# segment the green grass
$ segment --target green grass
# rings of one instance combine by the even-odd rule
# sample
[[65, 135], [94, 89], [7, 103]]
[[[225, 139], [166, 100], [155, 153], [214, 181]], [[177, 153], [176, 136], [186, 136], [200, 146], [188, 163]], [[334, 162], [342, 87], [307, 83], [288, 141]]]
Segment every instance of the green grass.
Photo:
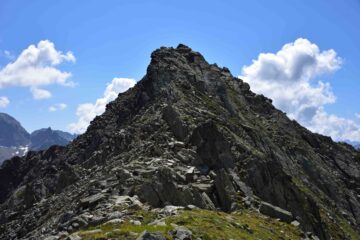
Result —
[[293, 226], [264, 216], [256, 212], [247, 211], [229, 214], [217, 211], [199, 210], [195, 210], [191, 211], [185, 211], [181, 214], [167, 220], [167, 222], [187, 227], [189, 229], [193, 232], [194, 239], [199, 237], [204, 240], [217, 239], [260, 239], [264, 240], [275, 239], [301, 239], [299, 229]]
[[[141, 225], [134, 225], [128, 222], [121, 224], [110, 224], [102, 225], [97, 227], [91, 228], [78, 232], [79, 236], [81, 236], [83, 240], [87, 240], [112, 239], [136, 239], [136, 236], [146, 230], [150, 232], [160, 232], [164, 234], [164, 236], [170, 239], [168, 232], [173, 228], [170, 226], [165, 226]], [[91, 233], [91, 230], [95, 229], [101, 229], [102, 231], [98, 233]]]
[[[145, 230], [152, 232], [161, 232], [167, 239], [171, 239], [168, 232], [173, 229], [174, 224], [188, 228], [193, 232], [193, 240], [199, 237], [204, 240], [217, 239], [231, 239], [238, 240], [245, 239], [268, 240], [273, 239], [292, 240], [301, 239], [299, 229], [293, 226], [264, 216], [256, 212], [248, 211], [234, 213], [230, 214], [218, 211], [200, 210], [193, 210], [191, 211], [184, 211], [175, 216], [165, 218], [166, 226], [160, 226], [148, 225], [149, 222], [154, 220], [152, 213], [145, 217], [143, 211], [134, 214], [138, 214], [143, 216], [144, 220], [142, 225], [135, 225], [125, 222], [122, 224], [107, 224], [89, 228], [77, 232], [84, 240], [115, 239], [135, 239], [139, 234]], [[101, 229], [101, 232], [88, 232], [95, 229]]]

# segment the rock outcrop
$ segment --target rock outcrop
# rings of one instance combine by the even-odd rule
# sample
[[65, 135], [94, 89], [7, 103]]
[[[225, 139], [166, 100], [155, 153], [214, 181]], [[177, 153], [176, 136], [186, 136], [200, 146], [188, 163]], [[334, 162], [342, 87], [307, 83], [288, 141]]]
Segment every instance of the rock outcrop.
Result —
[[[177, 208], [166, 207], [173, 206], [207, 209], [213, 211], [235, 212], [250, 209], [286, 222], [293, 222], [303, 230], [304, 236], [323, 239], [355, 239], [360, 236], [360, 152], [349, 145], [336, 143], [327, 137], [312, 133], [295, 122], [287, 118], [286, 114], [274, 108], [270, 99], [250, 91], [249, 85], [238, 78], [232, 76], [228, 69], [207, 63], [202, 55], [182, 44], [175, 48], [160, 48], [152, 53], [151, 62], [143, 79], [108, 105], [104, 114], [95, 118], [85, 133], [65, 147], [54, 146], [44, 151], [30, 152], [23, 158], [16, 157], [4, 164], [0, 170], [0, 239], [40, 239], [53, 236], [79, 236], [74, 232], [87, 226], [94, 226], [111, 221], [119, 223], [126, 220], [126, 209], [142, 209], [161, 208], [159, 216], [170, 216]], [[179, 228], [171, 232], [175, 239], [187, 239], [197, 232]], [[164, 239], [163, 235], [144, 231], [137, 239]], [[254, 234], [254, 230], [245, 225], [234, 223], [249, 234]], [[132, 224], [139, 224], [139, 220], [131, 218]]]

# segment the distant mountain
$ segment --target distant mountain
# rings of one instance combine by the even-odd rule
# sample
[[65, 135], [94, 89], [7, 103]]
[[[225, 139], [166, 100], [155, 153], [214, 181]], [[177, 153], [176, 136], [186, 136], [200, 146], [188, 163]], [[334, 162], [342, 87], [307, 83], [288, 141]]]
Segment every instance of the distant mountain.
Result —
[[72, 134], [58, 130], [53, 130], [50, 128], [46, 128], [40, 129], [35, 131], [30, 134], [26, 131], [16, 119], [5, 113], [0, 113], [0, 164], [5, 160], [11, 158], [15, 156], [24, 156], [28, 150], [44, 150], [48, 148], [53, 145], [60, 145], [64, 146], [75, 138], [77, 136]]
[[0, 146], [8, 147], [12, 147], [28, 145], [30, 142], [30, 135], [21, 125], [16, 119], [5, 113], [0, 113]]
[[360, 149], [360, 142], [356, 141], [343, 141], [346, 143], [351, 145], [357, 149]]
[[50, 128], [45, 128], [37, 130], [31, 133], [30, 138], [31, 142], [30, 147], [31, 150], [43, 150], [48, 148], [53, 145], [65, 145], [69, 142], [73, 140], [76, 136], [69, 133], [57, 130], [53, 130], [49, 127]]
[[66, 139], [68, 142], [73, 140], [74, 139], [79, 135], [75, 134], [71, 134], [71, 133], [58, 130], [52, 130], [55, 132], [64, 139]]

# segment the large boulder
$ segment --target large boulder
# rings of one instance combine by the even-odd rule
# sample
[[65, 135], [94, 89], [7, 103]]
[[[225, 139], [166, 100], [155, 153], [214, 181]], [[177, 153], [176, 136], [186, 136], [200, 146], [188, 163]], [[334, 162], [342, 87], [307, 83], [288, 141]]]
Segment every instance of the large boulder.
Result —
[[282, 221], [289, 223], [290, 223], [293, 221], [293, 217], [292, 213], [283, 209], [266, 202], [261, 202], [261, 204], [259, 210], [262, 214], [269, 216], [273, 218], [278, 218]]
[[160, 233], [154, 232], [156, 233], [152, 233], [145, 230], [145, 231], [141, 233], [141, 235], [136, 239], [139, 240], [166, 240], [166, 238]]

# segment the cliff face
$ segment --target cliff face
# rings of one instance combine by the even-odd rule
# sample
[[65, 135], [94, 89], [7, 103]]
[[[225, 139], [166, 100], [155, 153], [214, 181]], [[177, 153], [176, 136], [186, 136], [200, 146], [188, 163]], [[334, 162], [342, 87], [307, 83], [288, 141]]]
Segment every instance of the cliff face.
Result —
[[[200, 208], [228, 212], [250, 209], [286, 222], [298, 221], [303, 232], [312, 232], [321, 239], [355, 239], [360, 236], [360, 152], [349, 145], [334, 143], [330, 138], [312, 133], [295, 122], [288, 119], [284, 113], [274, 108], [270, 100], [263, 96], [252, 93], [248, 84], [232, 76], [228, 69], [207, 63], [202, 55], [183, 45], [176, 48], [160, 48], [152, 53], [151, 62], [143, 79], [108, 105], [104, 114], [94, 119], [86, 132], [66, 147], [53, 147], [45, 151], [31, 152], [22, 158], [16, 157], [4, 164], [0, 170], [0, 238], [39, 238], [63, 231], [72, 232], [87, 225], [97, 225], [86, 218], [85, 214], [108, 216], [112, 208], [110, 199], [121, 196], [137, 196], [139, 201], [154, 209], [169, 205], [183, 206], [194, 205]], [[83, 218], [83, 224], [69, 227], [73, 218]]]
[[29, 144], [30, 138], [30, 136], [28, 132], [24, 129], [18, 121], [9, 115], [5, 113], [0, 113], [0, 146], [6, 147], [23, 146]]

